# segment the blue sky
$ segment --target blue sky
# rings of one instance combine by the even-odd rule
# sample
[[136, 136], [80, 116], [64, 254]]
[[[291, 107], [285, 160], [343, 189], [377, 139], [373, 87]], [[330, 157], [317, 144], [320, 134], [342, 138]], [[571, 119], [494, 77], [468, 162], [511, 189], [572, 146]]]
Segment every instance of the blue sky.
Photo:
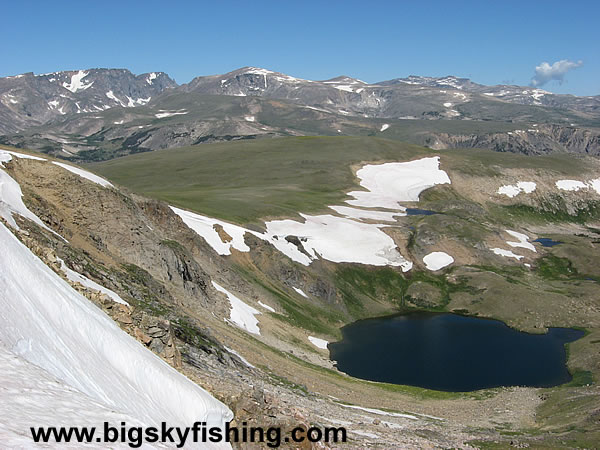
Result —
[[529, 85], [537, 65], [565, 60], [583, 64], [565, 73], [562, 85], [553, 79], [540, 87], [553, 92], [586, 95], [600, 95], [600, 38], [597, 31], [600, 1], [493, 2], [489, 1], [385, 1], [373, 3], [362, 1], [229, 1], [225, 2], [105, 1], [25, 1], [5, 2], [2, 7], [4, 16], [0, 46], [0, 77], [27, 72], [43, 73], [60, 70], [100, 67], [128, 68], [135, 73], [165, 71], [181, 84], [197, 76], [224, 73], [246, 65], [258, 66], [309, 79], [326, 79], [343, 74], [373, 82], [415, 74], [433, 76], [457, 75], [485, 84], [511, 83]]

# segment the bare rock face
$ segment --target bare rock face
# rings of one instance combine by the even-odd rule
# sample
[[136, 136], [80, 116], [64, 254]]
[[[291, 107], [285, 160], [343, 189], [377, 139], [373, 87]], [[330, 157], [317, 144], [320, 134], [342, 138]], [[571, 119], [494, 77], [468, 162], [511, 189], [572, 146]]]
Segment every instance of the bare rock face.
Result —
[[88, 69], [90, 70], [67, 71], [36, 75], [28, 73], [13, 77], [0, 78], [0, 133], [8, 133], [20, 131], [32, 126], [40, 125], [55, 120], [59, 120], [68, 115], [101, 111], [115, 107], [133, 108], [144, 105], [165, 90], [176, 87], [176, 83], [166, 73], [158, 72], [136, 75], [125, 69]]
[[436, 149], [455, 148], [486, 148], [502, 152], [512, 152], [533, 155], [553, 153], [576, 153], [600, 156], [600, 134], [596, 131], [572, 127], [556, 125], [541, 125], [525, 130], [517, 130], [512, 132], [464, 135], [443, 133], [431, 133], [425, 143], [432, 148]]

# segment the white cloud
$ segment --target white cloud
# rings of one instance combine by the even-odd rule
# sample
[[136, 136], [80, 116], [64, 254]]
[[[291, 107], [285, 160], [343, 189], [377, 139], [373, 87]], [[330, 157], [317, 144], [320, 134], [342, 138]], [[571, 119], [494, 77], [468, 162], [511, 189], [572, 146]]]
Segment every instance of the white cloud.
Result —
[[575, 62], [567, 60], [555, 61], [551, 66], [548, 62], [543, 62], [535, 68], [535, 75], [530, 82], [533, 87], [542, 86], [550, 81], [555, 80], [562, 84], [566, 73], [571, 70], [582, 66], [584, 62], [580, 61]]

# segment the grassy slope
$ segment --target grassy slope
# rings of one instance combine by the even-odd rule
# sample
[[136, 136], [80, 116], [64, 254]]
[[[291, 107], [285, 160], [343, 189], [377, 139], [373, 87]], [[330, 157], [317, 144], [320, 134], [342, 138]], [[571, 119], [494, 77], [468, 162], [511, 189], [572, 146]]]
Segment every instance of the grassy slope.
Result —
[[548, 156], [532, 158], [520, 155], [495, 153], [490, 151], [468, 150], [435, 151], [394, 141], [371, 137], [294, 137], [263, 140], [208, 144], [130, 156], [97, 164], [92, 169], [112, 180], [137, 192], [166, 201], [172, 204], [238, 223], [256, 222], [267, 217], [295, 216], [299, 212], [313, 213], [324, 210], [325, 206], [344, 202], [346, 192], [360, 187], [350, 167], [365, 162], [390, 161], [403, 161], [433, 155], [443, 155], [444, 167], [469, 173], [496, 173], [493, 166], [545, 168], [566, 174], [577, 174], [583, 167], [582, 161], [570, 156]]
[[104, 176], [135, 191], [164, 200], [172, 204], [240, 223], [253, 222], [269, 216], [289, 216], [301, 212], [313, 212], [321, 210], [328, 205], [342, 203], [346, 191], [359, 187], [349, 166], [365, 161], [403, 160], [435, 154], [425, 149], [396, 142], [372, 138], [322, 137], [298, 137], [267, 140], [211, 144], [132, 156], [95, 165], [93, 169]]

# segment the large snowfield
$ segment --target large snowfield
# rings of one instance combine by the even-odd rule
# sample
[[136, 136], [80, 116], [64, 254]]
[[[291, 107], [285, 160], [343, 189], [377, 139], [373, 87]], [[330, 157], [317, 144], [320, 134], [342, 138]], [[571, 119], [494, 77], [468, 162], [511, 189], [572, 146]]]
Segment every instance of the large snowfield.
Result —
[[[222, 426], [234, 416], [228, 408], [167, 364], [123, 331], [99, 309], [75, 290], [27, 249], [4, 225], [0, 225], [0, 268], [0, 298], [2, 305], [0, 312], [0, 340], [4, 347], [3, 357], [13, 361], [12, 365], [21, 365], [26, 372], [36, 371], [44, 374], [47, 379], [57, 379], [60, 383], [55, 395], [47, 395], [48, 404], [43, 404], [29, 410], [13, 410], [9, 416], [1, 414], [2, 429], [14, 435], [28, 436], [29, 426], [58, 425], [72, 426], [82, 424], [100, 426], [103, 420], [112, 420], [117, 413], [149, 426], [157, 425], [164, 421], [171, 425], [190, 426], [197, 421], [205, 421], [212, 426]], [[63, 401], [69, 402], [86, 397], [97, 411], [98, 416], [81, 416], [79, 421], [73, 422], [73, 414], [69, 407], [57, 408]], [[30, 388], [40, 381], [22, 378], [12, 381], [13, 389], [20, 389], [19, 401], [27, 404], [44, 398]], [[0, 385], [0, 404], [6, 405], [14, 392]], [[112, 413], [103, 415], [103, 408]]]
[[450, 184], [451, 182], [446, 172], [439, 168], [439, 156], [435, 156], [407, 162], [366, 165], [357, 171], [356, 175], [361, 180], [360, 184], [368, 191], [354, 191], [348, 194], [356, 198], [346, 202], [354, 206], [371, 207], [379, 207], [393, 209], [403, 208], [398, 202], [413, 202], [419, 200], [419, 194], [426, 189], [438, 184]]
[[[174, 369], [117, 326], [115, 322], [48, 267], [12, 234], [4, 224], [0, 223], [0, 438], [2, 447], [34, 448], [28, 427], [51, 426], [101, 426], [105, 420], [117, 426], [124, 420], [128, 426], [159, 426], [162, 421], [171, 426], [191, 426], [196, 422], [205, 422], [210, 426], [221, 427], [234, 416], [228, 407]], [[0, 168], [0, 215], [16, 230], [14, 215], [19, 214], [46, 228], [36, 216], [22, 203], [20, 186]], [[115, 294], [71, 271], [69, 277], [111, 295]], [[205, 448], [229, 448], [228, 444], [201, 445]], [[7, 152], [1, 152], [2, 162], [8, 162]]]

